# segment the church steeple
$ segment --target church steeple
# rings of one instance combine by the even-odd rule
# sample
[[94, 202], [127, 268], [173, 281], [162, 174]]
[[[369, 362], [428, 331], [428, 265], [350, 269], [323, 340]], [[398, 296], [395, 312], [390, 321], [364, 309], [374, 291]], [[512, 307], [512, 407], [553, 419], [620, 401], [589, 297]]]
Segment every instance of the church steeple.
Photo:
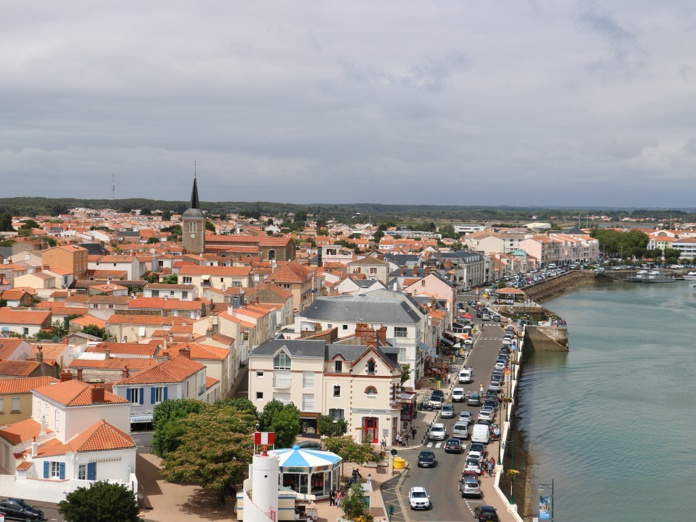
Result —
[[193, 187], [192, 191], [190, 208], [195, 209], [199, 209], [200, 207], [198, 192], [197, 185], [197, 177], [196, 166], [194, 162], [194, 176]]

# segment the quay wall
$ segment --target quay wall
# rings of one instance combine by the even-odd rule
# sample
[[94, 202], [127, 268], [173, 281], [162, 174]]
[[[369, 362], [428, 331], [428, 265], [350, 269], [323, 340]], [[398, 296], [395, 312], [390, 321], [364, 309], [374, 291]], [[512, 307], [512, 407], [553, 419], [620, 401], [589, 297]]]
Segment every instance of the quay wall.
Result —
[[566, 352], [569, 350], [568, 345], [568, 335], [566, 326], [532, 326], [530, 325], [525, 328], [525, 341], [529, 351], [542, 352]]
[[539, 283], [530, 288], [525, 289], [525, 293], [529, 299], [537, 303], [542, 303], [562, 295], [574, 289], [587, 284], [593, 283], [597, 280], [595, 272], [587, 271], [572, 271], [555, 278]]

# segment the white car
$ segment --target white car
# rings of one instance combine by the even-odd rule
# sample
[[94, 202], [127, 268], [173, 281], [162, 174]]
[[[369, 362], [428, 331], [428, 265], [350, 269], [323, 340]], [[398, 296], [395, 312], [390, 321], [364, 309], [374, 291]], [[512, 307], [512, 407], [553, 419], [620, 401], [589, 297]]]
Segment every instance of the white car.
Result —
[[429, 431], [429, 439], [433, 441], [438, 440], [445, 440], [447, 437], [447, 431], [445, 425], [442, 423], [434, 423], [431, 427]]
[[492, 421], [493, 420], [495, 416], [495, 412], [489, 409], [488, 409], [483, 408], [480, 412], [478, 416], [478, 420]]
[[466, 395], [464, 389], [462, 388], [453, 388], [451, 398], [453, 402], [462, 402], [466, 399]]
[[409, 502], [411, 509], [415, 510], [420, 509], [426, 510], [430, 508], [430, 498], [425, 488], [418, 486], [413, 486], [409, 491]]
[[458, 421], [462, 421], [464, 422], [471, 423], [473, 416], [471, 412], [467, 411], [464, 411], [460, 412], [458, 417]]
[[472, 379], [473, 372], [471, 368], [464, 368], [459, 372], [458, 381], [461, 384], [469, 383], [473, 380]]
[[497, 370], [504, 370], [506, 365], [502, 362], [496, 362], [494, 366], [494, 369]]

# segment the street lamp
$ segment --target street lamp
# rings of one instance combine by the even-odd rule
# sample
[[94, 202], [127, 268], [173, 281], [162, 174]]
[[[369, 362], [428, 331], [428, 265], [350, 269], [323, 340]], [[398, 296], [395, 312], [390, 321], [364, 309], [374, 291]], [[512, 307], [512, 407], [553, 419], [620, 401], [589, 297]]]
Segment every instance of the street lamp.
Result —
[[[554, 480], [553, 478], [551, 484], [539, 484], [539, 520], [547, 520], [554, 521]], [[545, 489], [550, 489], [550, 496], [543, 495]]]

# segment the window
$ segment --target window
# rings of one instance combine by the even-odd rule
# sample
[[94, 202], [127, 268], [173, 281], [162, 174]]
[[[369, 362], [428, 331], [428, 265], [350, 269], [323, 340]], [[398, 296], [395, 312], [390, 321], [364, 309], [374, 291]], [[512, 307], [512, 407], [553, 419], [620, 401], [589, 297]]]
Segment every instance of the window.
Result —
[[291, 361], [290, 357], [285, 353], [283, 352], [277, 355], [274, 359], [274, 369], [290, 369]]
[[407, 328], [405, 327], [394, 327], [394, 337], [399, 338], [403, 338], [407, 337]]
[[369, 360], [367, 363], [367, 373], [371, 375], [375, 374], [376, 372], [376, 364], [374, 360]]
[[28, 327], [24, 327], [23, 330], [23, 334], [25, 335], [29, 335], [29, 329]]
[[342, 373], [342, 362], [344, 361], [337, 361], [339, 360], [335, 361], [335, 372], [338, 373]]
[[315, 381], [314, 376], [314, 372], [303, 372], [303, 388], [314, 388]]
[[336, 421], [337, 421], [344, 418], [344, 410], [342, 409], [329, 409], [329, 416], [331, 416], [335, 422]]
[[377, 394], [377, 389], [373, 386], [368, 386], [365, 390], [365, 394], [369, 397], [375, 397]]
[[342, 324], [342, 329], [344, 330], [348, 330], [348, 326], [349, 325], [345, 324], [343, 326]]
[[339, 385], [334, 385], [333, 388], [333, 396], [336, 397], [340, 397], [341, 395], [341, 386]]
[[192, 278], [189, 276], [184, 276], [183, 279], [183, 284], [191, 284], [192, 282]]
[[58, 433], [60, 432], [60, 410], [56, 409], [55, 411], [55, 415], [54, 428], [57, 434]]
[[128, 388], [127, 391], [128, 398], [132, 404], [139, 404], [140, 402], [140, 389], [138, 388]]
[[242, 287], [242, 282], [240, 281], [236, 281], [236, 280], [232, 282], [232, 287], [238, 287], [236, 288]]
[[162, 387], [155, 387], [157, 388], [152, 388], [152, 404], [158, 404], [163, 401], [165, 400], [165, 395], [164, 390], [166, 390]]
[[82, 464], [78, 466], [78, 479], [81, 480], [87, 480], [87, 465]]
[[12, 400], [11, 408], [11, 412], [14, 413], [20, 412], [20, 397], [12, 397], [11, 402]]
[[55, 461], [51, 461], [50, 478], [60, 478], [60, 462]]
[[256, 400], [263, 400], [263, 392], [256, 392]]
[[369, 269], [369, 273], [372, 274], [377, 274], [377, 268], [373, 267], [372, 267]]
[[314, 411], [314, 394], [303, 394], [302, 397], [302, 411]]
[[264, 372], [262, 371], [257, 371], [256, 373], [256, 377], [258, 378], [262, 378], [264, 376]]
[[[0, 413], [4, 413], [4, 399], [2, 398], [0, 398]], [[40, 411], [40, 405], [41, 403], [39, 401], [39, 413]]]

